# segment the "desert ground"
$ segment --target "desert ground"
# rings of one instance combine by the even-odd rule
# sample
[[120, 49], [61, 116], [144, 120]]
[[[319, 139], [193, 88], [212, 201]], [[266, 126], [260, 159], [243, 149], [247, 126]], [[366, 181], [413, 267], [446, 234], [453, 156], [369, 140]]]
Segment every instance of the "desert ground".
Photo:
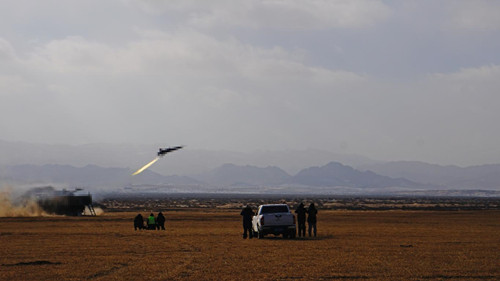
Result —
[[[272, 235], [263, 239], [242, 239], [242, 226], [239, 209], [203, 208], [180, 208], [163, 210], [167, 220], [165, 231], [133, 231], [133, 219], [137, 212], [108, 212], [96, 217], [69, 217], [61, 216], [0, 218], [0, 280], [365, 280], [500, 280], [500, 210], [434, 211], [430, 210], [318, 210], [318, 238], [283, 239]], [[143, 217], [149, 215], [149, 211], [141, 211]]]

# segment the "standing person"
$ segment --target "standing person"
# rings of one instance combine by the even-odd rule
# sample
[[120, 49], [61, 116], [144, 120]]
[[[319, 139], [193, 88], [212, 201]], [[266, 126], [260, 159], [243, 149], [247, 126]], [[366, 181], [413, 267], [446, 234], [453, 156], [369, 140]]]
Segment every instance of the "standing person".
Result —
[[295, 211], [296, 215], [297, 213], [298, 231], [298, 237], [301, 237], [301, 233], [303, 238], [304, 237], [305, 237], [306, 226], [305, 225], [306, 219], [306, 215], [307, 211], [305, 208], [303, 203], [301, 202]]
[[316, 226], [317, 218], [317, 214], [318, 212], [316, 208], [315, 207], [314, 203], [311, 203], [307, 210], [308, 216], [308, 218], [307, 219], [309, 228], [308, 229], [309, 237], [311, 237], [311, 231], [313, 228], [314, 236], [315, 238], [316, 236], [317, 230]]
[[134, 219], [134, 230], [140, 229], [138, 230], [140, 230], [144, 228], [144, 220], [141, 214], [138, 214]]
[[246, 239], [247, 237], [247, 231], [250, 239], [254, 238], [253, 237], [252, 228], [252, 218], [254, 214], [254, 213], [249, 205], [248, 205], [241, 211], [240, 215], [243, 216], [243, 227], [244, 231], [243, 235], [243, 239]]
[[163, 214], [161, 213], [163, 212], [159, 212], [157, 216], [157, 230], [160, 230], [160, 228], [163, 230], [165, 230], [164, 224], [165, 222], [165, 218]]
[[151, 213], [147, 220], [148, 228], [146, 229], [151, 230], [155, 230], [156, 228], [156, 221], [154, 216], [153, 213]]

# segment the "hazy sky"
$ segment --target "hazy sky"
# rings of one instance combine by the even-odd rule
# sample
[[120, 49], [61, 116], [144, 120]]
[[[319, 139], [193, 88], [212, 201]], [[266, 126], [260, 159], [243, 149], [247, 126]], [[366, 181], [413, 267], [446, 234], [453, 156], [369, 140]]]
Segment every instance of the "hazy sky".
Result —
[[369, 1], [342, 0], [196, 1], [125, 0], [39, 1], [0, 1], [0, 140], [68, 144], [101, 143], [181, 144], [200, 149], [223, 149], [239, 151], [314, 148], [343, 153], [355, 153], [382, 160], [420, 160], [434, 163], [467, 165], [500, 162], [500, 15], [500, 1], [463, 0]]

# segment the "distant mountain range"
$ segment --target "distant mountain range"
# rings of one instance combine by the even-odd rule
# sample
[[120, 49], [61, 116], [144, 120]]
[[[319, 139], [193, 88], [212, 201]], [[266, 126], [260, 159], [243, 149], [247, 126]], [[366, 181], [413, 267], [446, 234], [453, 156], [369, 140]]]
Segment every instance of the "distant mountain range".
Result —
[[277, 167], [271, 166], [263, 168], [248, 165], [242, 166], [231, 164], [225, 164], [209, 172], [195, 177], [199, 180], [214, 185], [226, 186], [243, 185], [251, 186], [274, 185], [280, 185], [288, 182], [291, 176], [283, 170]]
[[362, 165], [360, 169], [369, 170], [381, 175], [398, 178], [405, 178], [417, 182], [445, 187], [449, 189], [481, 189], [500, 190], [500, 164], [494, 164], [468, 167], [448, 166], [443, 166], [413, 161], [400, 161], [396, 162], [380, 163], [366, 165]]
[[[500, 164], [467, 167], [443, 166], [419, 162], [402, 161], [398, 162], [378, 162], [359, 156], [340, 155], [313, 150], [301, 151], [257, 152], [253, 154], [207, 151], [191, 151], [187, 149], [168, 155], [151, 168], [136, 176], [131, 176], [132, 172], [155, 157], [156, 147], [121, 145], [53, 146], [0, 141], [0, 188], [5, 185], [18, 186], [51, 185], [69, 187], [97, 188], [101, 190], [149, 186], [154, 190], [155, 186], [170, 187], [181, 186], [180, 190], [185, 190], [187, 186], [194, 187], [199, 191], [221, 191], [241, 190], [247, 187], [255, 187], [256, 192], [266, 192], [270, 187], [283, 192], [304, 187], [309, 191], [326, 192], [334, 190], [338, 192], [364, 191], [379, 192], [446, 190], [483, 190], [500, 191]], [[169, 171], [171, 175], [159, 174], [158, 170]], [[338, 160], [343, 159], [352, 164]], [[82, 163], [95, 163], [90, 165]]]
[[196, 185], [201, 187], [210, 188], [252, 187], [253, 186], [266, 187], [280, 186], [285, 187], [302, 186], [327, 188], [328, 187], [359, 188], [381, 188], [394, 187], [419, 189], [432, 187], [401, 178], [397, 179], [386, 176], [382, 176], [369, 171], [360, 171], [337, 162], [332, 162], [324, 166], [307, 168], [292, 176], [280, 168], [271, 166], [263, 168], [249, 165], [241, 166], [230, 164], [225, 164], [209, 172], [191, 177], [185, 176], [164, 176], [148, 170], [136, 176], [131, 176], [132, 170], [124, 168], [106, 168], [90, 165], [83, 167], [75, 167], [67, 165], [27, 165], [5, 166], [0, 169], [0, 180], [4, 183], [23, 185], [50, 184], [81, 187], [118, 188], [127, 186], [154, 185]]
[[291, 179], [291, 183], [296, 183], [309, 186], [340, 186], [347, 187], [370, 188], [394, 187], [417, 188], [424, 188], [424, 185], [402, 178], [397, 178], [397, 179], [386, 176], [382, 176], [370, 171], [360, 171], [337, 162], [331, 162], [323, 167], [314, 167], [302, 170]]
[[67, 165], [58, 165], [48, 164], [46, 165], [26, 165], [6, 166], [0, 167], [0, 180], [3, 184], [16, 185], [41, 185], [48, 184], [61, 185], [67, 187], [97, 187], [103, 189], [108, 189], [122, 187], [135, 184], [146, 185], [180, 184], [184, 185], [189, 184], [201, 184], [200, 182], [192, 178], [184, 176], [164, 176], [147, 170], [140, 174], [132, 177], [131, 170], [124, 168], [105, 168], [93, 165], [88, 165], [84, 167], [75, 167]]
[[[149, 170], [165, 175], [195, 175], [209, 172], [226, 163], [230, 163], [241, 166], [250, 165], [260, 167], [274, 166], [279, 167], [290, 174], [294, 174], [305, 168], [322, 165], [335, 161], [355, 167], [364, 164], [372, 164], [377, 162], [366, 157], [350, 154], [341, 154], [315, 149], [293, 150], [236, 152], [203, 150], [192, 148], [188, 145], [181, 150], [170, 154], [152, 166]], [[115, 167], [136, 169], [149, 162], [155, 157], [159, 147], [164, 147], [170, 144], [140, 145], [120, 144], [54, 145], [0, 141], [0, 165], [22, 165], [26, 164], [39, 165], [52, 164], [82, 167], [90, 164], [102, 167]]]

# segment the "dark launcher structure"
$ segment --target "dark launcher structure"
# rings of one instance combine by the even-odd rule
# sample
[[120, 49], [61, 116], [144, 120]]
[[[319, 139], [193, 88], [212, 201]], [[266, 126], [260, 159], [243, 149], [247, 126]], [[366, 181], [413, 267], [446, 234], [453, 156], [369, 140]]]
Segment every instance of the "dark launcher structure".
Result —
[[77, 216], [85, 215], [85, 209], [88, 209], [89, 215], [92, 216], [96, 216], [96, 213], [93, 207], [92, 200], [92, 195], [89, 193], [86, 194], [79, 192], [83, 190], [78, 188], [73, 191], [69, 191], [65, 189], [61, 190], [55, 190], [51, 187], [44, 188], [39, 188], [31, 191], [30, 197], [35, 199], [38, 204], [45, 212], [58, 215]]

